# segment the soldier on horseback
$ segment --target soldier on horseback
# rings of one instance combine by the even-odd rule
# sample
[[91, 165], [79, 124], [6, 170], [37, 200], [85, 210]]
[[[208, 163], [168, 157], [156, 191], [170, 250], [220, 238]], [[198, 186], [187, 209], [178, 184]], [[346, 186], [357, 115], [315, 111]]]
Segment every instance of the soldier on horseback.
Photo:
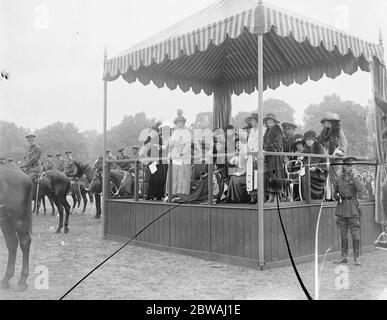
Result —
[[[124, 152], [125, 150], [125, 148], [122, 148], [118, 150], [119, 153], [117, 157], [117, 160], [123, 160], [130, 159], [129, 155], [128, 155]], [[121, 163], [123, 164], [118, 164], [118, 165], [122, 170], [126, 171], [130, 171], [131, 167], [131, 164], [129, 163]]]
[[30, 177], [31, 177], [32, 181], [36, 183], [36, 179], [37, 179], [42, 169], [40, 162], [41, 154], [42, 153], [41, 149], [34, 141], [36, 137], [35, 135], [31, 134], [30, 134], [26, 136], [27, 141], [30, 145], [28, 151], [25, 162], [22, 166], [21, 168], [25, 170]]
[[65, 168], [66, 160], [63, 158], [61, 153], [57, 153], [56, 155], [57, 159], [56, 158], [55, 168], [57, 171], [64, 172], [65, 170]]
[[54, 169], [54, 165], [53, 156], [51, 154], [47, 154], [46, 157], [46, 161], [44, 165], [43, 170], [46, 171], [52, 170]]
[[78, 168], [76, 164], [75, 165], [75, 161], [72, 156], [72, 152], [70, 151], [66, 151], [68, 152], [65, 152], [67, 158], [65, 164], [65, 169], [64, 171], [67, 176], [71, 178], [73, 178], [77, 176], [78, 172]]

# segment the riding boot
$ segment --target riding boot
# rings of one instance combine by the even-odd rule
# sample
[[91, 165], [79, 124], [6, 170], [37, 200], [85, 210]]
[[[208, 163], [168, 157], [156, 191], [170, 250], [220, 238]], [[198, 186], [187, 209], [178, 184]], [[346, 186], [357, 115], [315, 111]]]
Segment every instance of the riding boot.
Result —
[[353, 239], [353, 244], [354, 260], [354, 264], [355, 266], [359, 266], [361, 265], [360, 260], [360, 240], [356, 239]]
[[347, 264], [348, 262], [348, 239], [346, 238], [341, 240], [341, 257], [337, 260], [332, 263], [336, 264]]

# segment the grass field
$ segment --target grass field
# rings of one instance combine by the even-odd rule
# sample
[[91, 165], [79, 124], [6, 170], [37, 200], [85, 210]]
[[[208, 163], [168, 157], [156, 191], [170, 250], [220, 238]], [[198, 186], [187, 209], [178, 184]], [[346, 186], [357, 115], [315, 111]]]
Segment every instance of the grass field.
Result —
[[[265, 299], [305, 299], [291, 267], [261, 271], [215, 263], [181, 255], [132, 246], [128, 246], [94, 273], [70, 294], [65, 299], [228, 299], [266, 300]], [[58, 299], [79, 280], [94, 267], [121, 245], [101, 238], [101, 221], [94, 220], [88, 208], [87, 214], [74, 214], [70, 216], [70, 233], [57, 235], [53, 233], [58, 218], [47, 215], [34, 216], [29, 285], [28, 291], [20, 293], [13, 290], [19, 277], [21, 266], [21, 253], [19, 249], [15, 276], [12, 280], [11, 290], [0, 291], [0, 299]], [[349, 264], [347, 269], [338, 269], [330, 262], [326, 262], [321, 280], [320, 299], [387, 299], [387, 252], [375, 251], [365, 255], [359, 268]], [[299, 271], [310, 293], [314, 297], [314, 263], [299, 265]], [[7, 252], [3, 236], [0, 236], [0, 276], [5, 272]], [[41, 288], [39, 270], [48, 270], [48, 288]], [[344, 282], [340, 280], [340, 274], [343, 270], [342, 278]]]

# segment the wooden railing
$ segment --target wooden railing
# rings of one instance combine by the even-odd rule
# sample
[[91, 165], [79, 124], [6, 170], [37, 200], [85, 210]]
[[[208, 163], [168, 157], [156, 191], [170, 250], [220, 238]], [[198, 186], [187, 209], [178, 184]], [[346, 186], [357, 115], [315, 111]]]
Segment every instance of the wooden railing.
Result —
[[[164, 163], [168, 163], [168, 182], [166, 189], [168, 196], [168, 202], [172, 204], [172, 182], [172, 163], [173, 159], [170, 157], [150, 158], [141, 158], [137, 157], [136, 159], [112, 160], [106, 161], [108, 168], [106, 177], [106, 181], [110, 181], [110, 177], [111, 165], [116, 164], [126, 164], [130, 163], [134, 164], [135, 173], [134, 190], [133, 197], [134, 201], [139, 201], [140, 181], [140, 177], [139, 173], [142, 162], [151, 163], [155, 161], [163, 161]], [[312, 202], [311, 195], [310, 166], [312, 158], [327, 159], [326, 165], [335, 160], [340, 162], [345, 158], [341, 157], [331, 156], [324, 154], [311, 154], [297, 153], [275, 152], [264, 152], [264, 156], [277, 156], [293, 158], [304, 157], [305, 177], [305, 186], [306, 194], [303, 195], [305, 203], [309, 204]], [[204, 163], [208, 165], [208, 204], [212, 205], [214, 201], [213, 192], [213, 183], [214, 163], [212, 163], [214, 156], [220, 157], [224, 157], [226, 164], [229, 157], [239, 156], [238, 152], [230, 154], [208, 154], [204, 157], [194, 157], [194, 159], [198, 162], [194, 164]], [[363, 164], [369, 166], [378, 165], [376, 160], [358, 156], [354, 156], [357, 160], [356, 164], [359, 165]], [[259, 152], [249, 152], [241, 154], [244, 156], [257, 156]], [[192, 159], [193, 157], [182, 158], [178, 158], [184, 160]], [[345, 157], [349, 157], [347, 154]]]

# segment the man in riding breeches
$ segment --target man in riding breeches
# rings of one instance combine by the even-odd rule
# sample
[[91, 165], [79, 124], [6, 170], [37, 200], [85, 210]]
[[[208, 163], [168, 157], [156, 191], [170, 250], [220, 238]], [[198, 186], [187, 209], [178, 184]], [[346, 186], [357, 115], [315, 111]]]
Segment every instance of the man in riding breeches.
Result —
[[30, 146], [27, 154], [25, 163], [22, 166], [26, 171], [33, 181], [35, 181], [38, 177], [42, 169], [40, 161], [41, 153], [41, 149], [38, 145], [34, 143], [35, 135], [30, 134], [25, 137], [30, 145]]
[[72, 156], [72, 152], [70, 151], [68, 151], [65, 153], [67, 158], [66, 160], [64, 173], [69, 177], [72, 178], [74, 178], [74, 180], [79, 180], [77, 179], [76, 179], [78, 175], [78, 168]]
[[340, 232], [341, 244], [341, 257], [333, 263], [340, 264], [348, 263], [348, 230], [350, 231], [353, 242], [354, 262], [355, 266], [360, 266], [360, 227], [361, 211], [358, 199], [358, 194], [363, 190], [363, 185], [353, 168], [353, 162], [357, 160], [354, 158], [348, 158], [344, 160], [343, 167], [343, 174], [335, 181], [334, 196], [336, 201], [338, 201], [336, 212], [336, 224]]

